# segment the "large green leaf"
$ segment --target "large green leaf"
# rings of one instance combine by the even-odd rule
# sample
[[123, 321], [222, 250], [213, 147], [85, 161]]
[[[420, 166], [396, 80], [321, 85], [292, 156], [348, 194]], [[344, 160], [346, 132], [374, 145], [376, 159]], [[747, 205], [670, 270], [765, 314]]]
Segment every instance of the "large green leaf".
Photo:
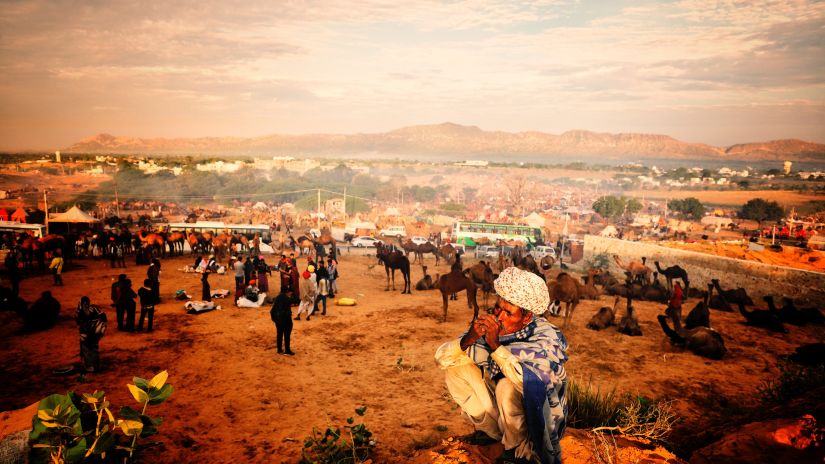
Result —
[[150, 396], [149, 403], [151, 405], [157, 405], [162, 403], [173, 393], [173, 388], [171, 384], [165, 384], [161, 389], [152, 391]]
[[127, 384], [127, 386], [134, 399], [141, 404], [145, 404], [149, 400], [149, 396], [147, 392], [143, 389], [135, 385]]
[[135, 385], [142, 389], [146, 391], [148, 391], [149, 387], [149, 384], [147, 380], [139, 377], [133, 377], [133, 381]]
[[149, 387], [152, 388], [159, 389], [163, 387], [166, 382], [168, 378], [168, 371], [162, 371], [162, 372], [153, 377], [149, 382]]

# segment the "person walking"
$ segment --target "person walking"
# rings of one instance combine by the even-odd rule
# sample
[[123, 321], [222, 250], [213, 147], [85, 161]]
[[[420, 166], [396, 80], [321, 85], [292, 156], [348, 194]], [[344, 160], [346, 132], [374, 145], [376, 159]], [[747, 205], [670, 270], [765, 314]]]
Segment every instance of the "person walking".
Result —
[[151, 283], [150, 289], [151, 288], [153, 300], [153, 305], [160, 303], [159, 279], [159, 275], [161, 271], [161, 264], [158, 258], [153, 258], [147, 270], [147, 278]]
[[329, 284], [327, 268], [325, 267], [323, 259], [319, 259], [318, 269], [316, 271], [318, 293], [315, 304], [315, 311], [322, 307], [323, 308], [321, 314], [326, 316], [327, 308], [327, 297], [329, 293]]
[[238, 300], [243, 294], [245, 286], [245, 275], [244, 266], [242, 260], [232, 256], [231, 261], [231, 267], [234, 271], [235, 285], [235, 304], [237, 305]]
[[96, 372], [100, 370], [100, 352], [99, 343], [107, 328], [107, 315], [96, 306], [92, 305], [88, 296], [83, 296], [81, 299], [76, 311], [75, 320], [78, 327], [80, 338], [80, 356], [82, 365], [85, 372]]
[[19, 285], [22, 279], [22, 275], [19, 266], [19, 262], [17, 256], [17, 249], [15, 248], [10, 250], [5, 259], [5, 265], [12, 288], [13, 297], [19, 296]]
[[447, 390], [476, 430], [475, 434], [465, 437], [464, 441], [479, 444], [503, 443], [504, 451], [497, 462], [514, 462], [556, 464], [562, 463], [559, 443], [565, 429], [568, 408], [565, 396], [568, 382], [564, 364], [567, 360], [567, 341], [560, 329], [540, 316], [547, 310], [550, 299], [545, 280], [530, 272], [511, 267], [504, 270], [493, 283], [498, 296], [494, 313], [475, 318], [464, 335], [443, 344], [435, 354], [436, 363], [445, 371]]
[[294, 355], [290, 348], [290, 340], [293, 323], [291, 315], [291, 309], [292, 299], [290, 295], [283, 289], [275, 299], [270, 312], [272, 321], [276, 324], [276, 335], [277, 353], [290, 356]]
[[118, 322], [118, 330], [124, 330], [130, 332], [134, 331], [136, 306], [135, 299], [137, 295], [132, 288], [131, 280], [124, 276], [124, 280], [120, 281], [117, 293], [116, 307], [116, 311]]
[[206, 301], [211, 301], [211, 290], [209, 282], [208, 277], [211, 271], [207, 269], [202, 274], [201, 280], [202, 286], [202, 296], [201, 300]]
[[55, 249], [54, 256], [49, 267], [51, 269], [55, 286], [63, 286], [62, 271], [64, 263], [63, 257], [60, 249]]
[[317, 292], [317, 287], [314, 278], [314, 267], [310, 265], [307, 270], [303, 272], [299, 285], [300, 295], [300, 299], [299, 310], [294, 320], [300, 320], [301, 314], [306, 313], [307, 317], [306, 319], [308, 322], [314, 309]]
[[260, 291], [265, 293], [269, 293], [268, 282], [268, 276], [271, 276], [271, 270], [268, 264], [267, 264], [263, 255], [260, 255], [257, 267], [257, 285]]
[[155, 307], [155, 296], [152, 287], [152, 281], [149, 279], [144, 279], [143, 286], [138, 291], [141, 307], [138, 325], [138, 331], [142, 331], [144, 326], [144, 320], [148, 315], [148, 321], [147, 332], [152, 332], [153, 328], [153, 322]]
[[337, 287], [338, 271], [338, 265], [336, 260], [331, 257], [328, 261], [327, 272], [329, 276], [329, 296], [333, 298], [338, 291]]

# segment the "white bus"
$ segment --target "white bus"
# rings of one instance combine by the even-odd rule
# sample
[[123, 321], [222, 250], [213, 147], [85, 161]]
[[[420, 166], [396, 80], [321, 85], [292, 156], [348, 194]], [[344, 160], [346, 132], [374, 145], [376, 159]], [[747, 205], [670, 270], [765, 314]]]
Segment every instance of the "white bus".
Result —
[[451, 234], [451, 239], [456, 243], [462, 243], [469, 246], [475, 246], [475, 240], [482, 238], [486, 238], [493, 242], [497, 240], [518, 240], [535, 244], [542, 241], [542, 233], [540, 228], [524, 225], [496, 223], [457, 221], [453, 226]]
[[26, 232], [36, 238], [42, 238], [45, 234], [45, 225], [39, 224], [35, 224], [21, 223], [13, 221], [0, 221], [0, 233], [5, 232], [11, 232], [15, 233]]
[[256, 233], [260, 234], [261, 241], [265, 243], [270, 243], [272, 239], [270, 226], [263, 224], [226, 224], [220, 221], [201, 221], [194, 223], [168, 223], [169, 231], [179, 231], [177, 232], [193, 231], [201, 233], [208, 231], [217, 234], [227, 231], [234, 234], [242, 234], [251, 240]]

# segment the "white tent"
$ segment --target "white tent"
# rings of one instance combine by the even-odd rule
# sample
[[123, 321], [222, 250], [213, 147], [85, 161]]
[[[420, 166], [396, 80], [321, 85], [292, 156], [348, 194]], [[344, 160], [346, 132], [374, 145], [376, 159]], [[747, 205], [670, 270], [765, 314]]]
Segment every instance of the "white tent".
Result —
[[76, 206], [74, 206], [64, 213], [55, 213], [50, 215], [49, 221], [52, 222], [75, 223], [94, 223], [99, 222], [99, 219], [93, 217], [81, 210]]
[[537, 213], [533, 211], [531, 214], [523, 218], [522, 221], [528, 225], [532, 227], [544, 227], [545, 223], [545, 218]]
[[608, 225], [601, 231], [599, 235], [603, 237], [609, 237], [614, 238], [618, 236], [618, 232], [614, 225]]
[[261, 202], [256, 202], [252, 207], [253, 209], [258, 210], [264, 210], [268, 209], [268, 207], [265, 203]]

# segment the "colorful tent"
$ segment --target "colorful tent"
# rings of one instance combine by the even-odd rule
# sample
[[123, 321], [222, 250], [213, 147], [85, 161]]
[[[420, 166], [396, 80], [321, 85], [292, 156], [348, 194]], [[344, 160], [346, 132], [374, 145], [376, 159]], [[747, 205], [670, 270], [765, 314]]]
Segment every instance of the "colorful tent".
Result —
[[21, 207], [20, 206], [12, 215], [10, 220], [22, 223], [26, 223], [27, 221], [28, 213]]
[[0, 220], [4, 221], [8, 221], [9, 217], [8, 211], [2, 208], [0, 208]]

